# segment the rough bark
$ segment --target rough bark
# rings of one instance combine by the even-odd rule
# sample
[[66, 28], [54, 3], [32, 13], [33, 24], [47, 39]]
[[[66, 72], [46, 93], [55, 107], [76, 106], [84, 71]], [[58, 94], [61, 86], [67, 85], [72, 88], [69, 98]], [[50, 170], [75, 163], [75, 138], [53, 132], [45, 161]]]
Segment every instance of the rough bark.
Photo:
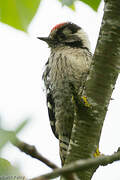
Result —
[[[86, 82], [86, 92], [87, 102], [83, 97], [83, 104], [81, 98], [80, 98], [76, 108], [76, 117], [74, 121], [74, 124], [68, 152], [68, 155], [66, 159], [65, 165], [73, 161], [80, 159], [86, 159], [94, 156], [94, 154], [99, 144], [100, 137], [103, 124], [111, 97], [118, 75], [118, 73], [120, 66], [120, 8], [120, 0], [108, 0], [110, 1], [105, 0], [104, 16], [103, 17], [101, 28], [97, 45], [93, 58], [93, 62], [92, 64], [90, 73]], [[80, 180], [90, 180], [93, 174], [94, 174], [95, 168], [87, 171], [83, 171], [76, 174]]]

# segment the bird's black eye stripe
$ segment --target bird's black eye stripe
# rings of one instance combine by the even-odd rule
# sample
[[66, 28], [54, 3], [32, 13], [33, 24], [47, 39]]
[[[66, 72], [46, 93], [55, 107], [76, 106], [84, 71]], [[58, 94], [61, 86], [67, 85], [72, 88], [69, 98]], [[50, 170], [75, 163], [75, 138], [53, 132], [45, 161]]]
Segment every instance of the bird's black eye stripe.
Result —
[[80, 41], [67, 42], [63, 43], [67, 46], [79, 48], [82, 48], [83, 47], [83, 43], [82, 40], [78, 40]]
[[66, 47], [67, 46], [74, 48], [78, 48], [85, 49], [89, 52], [90, 52], [89, 48], [88, 48], [84, 46], [83, 45], [82, 41], [76, 41], [72, 42], [66, 42], [64, 43]]

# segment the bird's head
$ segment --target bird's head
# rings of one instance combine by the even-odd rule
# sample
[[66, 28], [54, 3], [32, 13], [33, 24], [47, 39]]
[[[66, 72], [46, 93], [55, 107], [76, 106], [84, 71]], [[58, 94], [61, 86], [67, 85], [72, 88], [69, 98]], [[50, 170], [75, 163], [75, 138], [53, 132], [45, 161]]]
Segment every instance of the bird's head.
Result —
[[56, 47], [67, 46], [79, 48], [85, 48], [90, 49], [90, 45], [87, 35], [83, 30], [82, 28], [75, 24], [70, 22], [64, 22], [66, 23], [61, 23], [52, 28], [52, 29], [48, 37], [39, 37], [37, 38], [44, 41], [50, 46], [48, 47], [54, 48]]

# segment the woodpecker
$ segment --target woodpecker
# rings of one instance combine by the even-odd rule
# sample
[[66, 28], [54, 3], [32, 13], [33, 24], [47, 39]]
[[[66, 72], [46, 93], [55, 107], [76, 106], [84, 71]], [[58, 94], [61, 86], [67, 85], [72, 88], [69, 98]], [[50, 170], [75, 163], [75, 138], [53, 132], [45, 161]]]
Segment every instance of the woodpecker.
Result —
[[51, 50], [50, 56], [45, 66], [45, 70], [43, 74], [43, 78], [45, 85], [46, 89], [46, 93], [48, 112], [51, 127], [54, 134], [59, 140], [60, 148], [60, 154], [62, 165], [64, 165], [65, 160], [67, 153], [73, 125], [75, 112], [74, 111], [73, 94], [73, 90], [72, 86], [74, 87], [76, 92], [81, 92], [84, 88], [85, 82], [89, 71], [92, 58], [92, 55], [90, 51], [90, 43], [86, 33], [84, 32], [82, 28], [75, 24], [70, 22], [65, 22], [55, 26], [51, 31], [48, 37], [37, 37], [41, 40], [45, 41], [49, 46]]

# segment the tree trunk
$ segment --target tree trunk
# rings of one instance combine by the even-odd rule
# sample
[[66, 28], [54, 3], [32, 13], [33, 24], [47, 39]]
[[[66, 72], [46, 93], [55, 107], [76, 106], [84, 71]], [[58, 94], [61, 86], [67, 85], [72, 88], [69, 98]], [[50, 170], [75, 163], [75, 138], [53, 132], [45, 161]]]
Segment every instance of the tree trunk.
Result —
[[[80, 159], [86, 159], [90, 157], [94, 157], [99, 144], [100, 137], [103, 124], [111, 97], [116, 81], [120, 67], [120, 0], [105, 0], [104, 16], [103, 17], [100, 33], [97, 45], [93, 59], [91, 68], [90, 73], [87, 79], [86, 84], [85, 92], [86, 96], [81, 97], [77, 97], [75, 101], [75, 106], [76, 114], [73, 127], [72, 134], [69, 146], [68, 153], [65, 163], [65, 165], [73, 161]], [[97, 167], [82, 172], [81, 171], [77, 173], [78, 179], [83, 180], [90, 180], [92, 177]], [[61, 178], [62, 180], [65, 178]]]

